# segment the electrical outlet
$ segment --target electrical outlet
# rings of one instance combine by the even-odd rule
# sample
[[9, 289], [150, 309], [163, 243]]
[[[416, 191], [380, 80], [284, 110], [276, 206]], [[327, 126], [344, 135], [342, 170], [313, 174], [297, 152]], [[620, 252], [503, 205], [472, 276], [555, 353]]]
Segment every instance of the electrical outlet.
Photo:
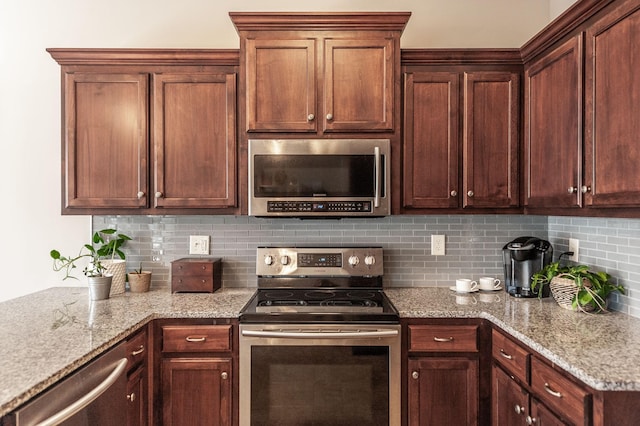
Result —
[[577, 239], [570, 238], [569, 241], [569, 251], [573, 252], [573, 255], [568, 257], [569, 260], [576, 262], [578, 262], [579, 252], [579, 240]]
[[198, 254], [209, 255], [209, 236], [190, 236], [189, 254]]
[[440, 255], [445, 255], [445, 235], [431, 235], [431, 255], [439, 256]]

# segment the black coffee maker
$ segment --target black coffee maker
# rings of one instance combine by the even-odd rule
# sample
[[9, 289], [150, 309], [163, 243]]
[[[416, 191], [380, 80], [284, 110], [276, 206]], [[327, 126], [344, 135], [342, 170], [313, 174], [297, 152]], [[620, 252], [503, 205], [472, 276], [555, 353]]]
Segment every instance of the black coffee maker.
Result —
[[[503, 246], [503, 254], [505, 281], [505, 290], [511, 295], [515, 297], [538, 297], [539, 286], [534, 291], [531, 287], [531, 276], [542, 269], [551, 262], [553, 254], [553, 248], [549, 242], [535, 237], [524, 236], [517, 238]], [[549, 297], [549, 286], [544, 286], [543, 289], [542, 297]]]

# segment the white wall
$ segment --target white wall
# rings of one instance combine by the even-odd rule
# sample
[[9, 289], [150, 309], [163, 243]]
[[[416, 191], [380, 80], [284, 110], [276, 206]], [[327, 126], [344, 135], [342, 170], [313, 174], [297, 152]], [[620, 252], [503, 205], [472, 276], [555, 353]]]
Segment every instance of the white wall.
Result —
[[[293, 11], [326, 10], [413, 11], [402, 40], [402, 47], [519, 47], [550, 21], [550, 2], [537, 0], [348, 0], [326, 0], [322, 2], [304, 2], [289, 0], [271, 0], [267, 10], [262, 0], [113, 0], [107, 3], [82, 0], [3, 0], [0, 5], [0, 156], [0, 223], [4, 228], [0, 241], [1, 274], [0, 279], [0, 301], [61, 284], [60, 275], [52, 272], [48, 253], [53, 247], [69, 253], [77, 251], [90, 237], [90, 217], [60, 216], [60, 86], [59, 67], [44, 50], [48, 47], [167, 47], [238, 48], [238, 38], [228, 15], [228, 11]], [[556, 5], [562, 0], [548, 0]]]

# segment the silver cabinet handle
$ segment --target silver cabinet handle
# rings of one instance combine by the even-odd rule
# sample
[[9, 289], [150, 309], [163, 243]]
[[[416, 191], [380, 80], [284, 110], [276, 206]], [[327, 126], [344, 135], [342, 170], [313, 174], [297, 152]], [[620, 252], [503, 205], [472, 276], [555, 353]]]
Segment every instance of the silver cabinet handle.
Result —
[[556, 391], [553, 390], [548, 383], [545, 382], [544, 385], [545, 391], [551, 395], [558, 398], [562, 398], [563, 396], [560, 392]]
[[206, 337], [195, 337], [189, 336], [184, 339], [188, 342], [194, 342], [199, 343], [197, 342], [202, 342], [206, 341]]
[[308, 114], [307, 118], [307, 122], [308, 120], [309, 122], [314, 120], [315, 119], [315, 115], [311, 113], [312, 114]]
[[226, 380], [228, 377], [228, 373], [226, 372], [222, 372], [221, 374], [221, 378], [222, 380]]
[[521, 406], [520, 407], [517, 403], [514, 408], [516, 414], [524, 414], [525, 412], [525, 407]]
[[576, 193], [578, 192], [578, 188], [576, 187], [569, 187], [568, 189], [568, 193], [571, 194]]
[[330, 121], [331, 120], [333, 119], [333, 115], [330, 113], [329, 112], [326, 116], [326, 119]]
[[52, 426], [57, 425], [68, 419], [86, 407], [94, 401], [110, 388], [125, 371], [127, 364], [127, 358], [122, 358], [116, 365], [113, 371], [108, 375], [106, 379], [85, 395], [67, 407], [39, 423], [35, 426]]
[[412, 378], [414, 379], [418, 379], [419, 377], [419, 372], [417, 371], [413, 371], [412, 374]]
[[145, 193], [143, 191], [139, 191], [137, 194], [137, 198], [140, 199], [142, 199], [144, 197]]
[[434, 337], [433, 340], [437, 342], [451, 342], [455, 339], [452, 337], [443, 338], [441, 337]]
[[504, 358], [509, 359], [507, 360], [512, 360], [513, 358], [513, 356], [506, 353], [505, 353], [503, 349], [500, 349], [500, 355]]
[[457, 191], [455, 190], [451, 190], [450, 195], [453, 197], [457, 196]]
[[132, 356], [136, 356], [144, 352], [145, 350], [144, 344], [139, 347], [139, 349], [132, 351], [131, 354]]
[[590, 193], [591, 191], [591, 187], [589, 186], [584, 185], [581, 187], [581, 191], [584, 195], [584, 193]]
[[155, 193], [155, 198], [161, 198], [163, 197], [163, 193], [158, 191], [158, 192]]
[[472, 197], [474, 196], [474, 192], [471, 190], [470, 189], [467, 193], [468, 197]]

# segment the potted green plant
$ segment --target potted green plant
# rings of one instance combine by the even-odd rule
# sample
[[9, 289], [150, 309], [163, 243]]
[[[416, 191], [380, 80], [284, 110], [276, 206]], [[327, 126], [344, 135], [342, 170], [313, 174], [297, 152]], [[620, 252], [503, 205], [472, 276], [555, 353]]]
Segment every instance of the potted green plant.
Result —
[[84, 258], [88, 258], [89, 261], [83, 270], [84, 275], [87, 277], [90, 291], [90, 296], [92, 300], [100, 300], [108, 298], [111, 290], [113, 275], [108, 271], [103, 259], [106, 256], [118, 254], [118, 256], [124, 257], [124, 253], [120, 250], [122, 244], [131, 238], [122, 234], [118, 234], [116, 238], [106, 241], [104, 235], [113, 235], [117, 231], [113, 229], [105, 229], [94, 233], [91, 243], [83, 245], [77, 256], [64, 256], [56, 249], [50, 251], [50, 256], [53, 260], [53, 267], [54, 271], [64, 271], [65, 275], [62, 280], [70, 278], [77, 279], [73, 275], [73, 271], [77, 267], [76, 263]]
[[152, 273], [151, 271], [143, 271], [142, 266], [142, 262], [140, 262], [140, 267], [132, 272], [127, 274], [130, 288], [130, 291], [134, 293], [140, 293], [149, 291], [151, 281]]
[[573, 265], [561, 266], [559, 260], [549, 264], [539, 271], [532, 275], [531, 288], [535, 289], [538, 285], [542, 287], [548, 284], [554, 298], [559, 305], [567, 309], [584, 312], [606, 312], [608, 296], [613, 292], [625, 293], [623, 286], [613, 283], [611, 275], [601, 271], [591, 271], [588, 266], [579, 264]]

